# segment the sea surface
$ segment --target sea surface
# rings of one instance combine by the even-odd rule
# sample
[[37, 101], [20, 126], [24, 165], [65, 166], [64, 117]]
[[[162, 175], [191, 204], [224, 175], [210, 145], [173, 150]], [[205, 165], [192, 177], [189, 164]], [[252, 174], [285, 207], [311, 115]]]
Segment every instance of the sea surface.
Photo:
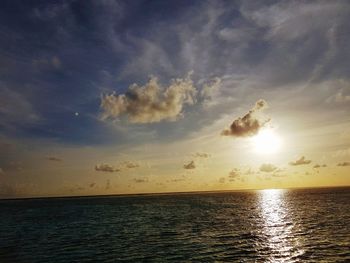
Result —
[[32, 199], [20, 200], [0, 200], [0, 262], [45, 262], [210, 262], [350, 262], [350, 188], [334, 188], [328, 189], [282, 190], [159, 195]]

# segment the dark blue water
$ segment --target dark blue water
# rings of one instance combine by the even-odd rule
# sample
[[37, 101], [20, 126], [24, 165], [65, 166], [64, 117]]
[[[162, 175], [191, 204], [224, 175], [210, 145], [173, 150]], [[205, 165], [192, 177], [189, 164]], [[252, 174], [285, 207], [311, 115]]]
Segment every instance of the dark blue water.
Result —
[[0, 262], [160, 262], [326, 262], [350, 262], [350, 188], [335, 188], [333, 189], [293, 190], [198, 194], [110, 197], [10, 200], [0, 201]]

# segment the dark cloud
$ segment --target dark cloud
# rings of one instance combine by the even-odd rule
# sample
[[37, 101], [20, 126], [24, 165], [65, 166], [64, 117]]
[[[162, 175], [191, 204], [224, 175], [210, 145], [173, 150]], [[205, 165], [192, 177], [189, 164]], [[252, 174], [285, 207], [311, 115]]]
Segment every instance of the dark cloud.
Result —
[[48, 159], [46, 160], [59, 162], [63, 161], [61, 158], [53, 156], [49, 156], [45, 158]]
[[89, 186], [91, 188], [92, 188], [97, 184], [95, 183], [90, 183]]
[[196, 166], [193, 160], [188, 163], [183, 165], [183, 168], [186, 169], [195, 169], [196, 167]]
[[257, 118], [256, 113], [264, 109], [268, 106], [266, 101], [261, 99], [256, 102], [256, 103], [254, 107], [245, 115], [242, 117], [237, 118], [239, 119], [234, 120], [229, 129], [223, 130], [221, 134], [225, 136], [242, 137], [247, 137], [251, 136], [256, 135], [263, 126], [271, 120], [269, 119], [265, 120], [261, 120]]
[[346, 166], [350, 166], [350, 162], [341, 162], [343, 163], [338, 163], [337, 166], [345, 167]]
[[316, 169], [319, 168], [323, 168], [328, 166], [326, 164], [320, 165], [321, 164], [316, 164], [312, 167]]
[[106, 164], [102, 164], [98, 165], [95, 165], [95, 170], [101, 172], [118, 172], [121, 170], [118, 168], [116, 168], [110, 165]]
[[278, 170], [278, 167], [277, 167], [272, 164], [268, 163], [265, 163], [263, 164], [259, 167], [259, 170], [262, 172], [268, 172], [266, 173], [274, 172]]
[[219, 177], [219, 183], [225, 183], [226, 180], [225, 177], [221, 177], [220, 179]]
[[125, 114], [130, 122], [135, 123], [150, 123], [159, 122], [163, 120], [174, 121], [181, 116], [184, 104], [195, 104], [195, 99], [196, 89], [194, 88], [192, 80], [188, 77], [184, 79], [179, 79], [173, 80], [169, 86], [163, 89], [158, 82], [158, 78], [152, 77], [147, 84], [143, 86], [139, 86], [136, 84], [131, 85], [125, 94], [118, 95], [114, 93], [109, 95], [102, 95], [101, 102], [101, 107], [103, 111], [102, 116], [103, 120], [110, 118], [117, 118], [122, 115]]
[[304, 165], [310, 164], [312, 162], [311, 160], [307, 160], [306, 161], [305, 156], [302, 156], [301, 158], [295, 161], [290, 162], [289, 164], [293, 166]]

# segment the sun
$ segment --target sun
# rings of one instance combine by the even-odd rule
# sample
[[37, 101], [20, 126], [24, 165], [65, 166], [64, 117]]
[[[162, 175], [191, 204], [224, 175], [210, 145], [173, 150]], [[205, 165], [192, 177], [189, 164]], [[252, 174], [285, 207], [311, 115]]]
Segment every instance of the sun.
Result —
[[277, 153], [280, 149], [282, 144], [282, 140], [279, 135], [277, 135], [273, 129], [265, 129], [260, 131], [257, 135], [252, 138], [252, 144], [255, 152], [262, 154], [270, 154]]

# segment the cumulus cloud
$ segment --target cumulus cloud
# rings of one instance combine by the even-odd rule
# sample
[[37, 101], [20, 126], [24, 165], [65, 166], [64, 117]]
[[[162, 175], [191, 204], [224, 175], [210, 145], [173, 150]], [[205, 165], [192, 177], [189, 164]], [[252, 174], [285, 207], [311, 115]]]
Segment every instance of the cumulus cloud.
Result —
[[55, 161], [59, 162], [63, 161], [61, 158], [53, 156], [48, 156], [46, 159], [50, 161]]
[[101, 100], [101, 107], [103, 111], [101, 118], [102, 120], [111, 119], [115, 119], [125, 114], [131, 123], [156, 123], [164, 120], [169, 121], [176, 121], [183, 113], [183, 108], [185, 104], [191, 105], [195, 103], [195, 96], [197, 92], [189, 75], [187, 78], [173, 80], [169, 86], [164, 88], [159, 83], [157, 78], [151, 77], [148, 83], [143, 86], [138, 86], [136, 83], [130, 86], [125, 94], [118, 95], [115, 93], [102, 95]]
[[101, 172], [118, 172], [121, 170], [118, 168], [116, 168], [110, 165], [106, 164], [102, 164], [98, 165], [95, 165], [95, 170]]
[[350, 166], [350, 162], [341, 162], [343, 163], [338, 163], [337, 166], [345, 167], [346, 166]]
[[261, 172], [265, 172], [269, 173], [272, 172], [277, 171], [278, 167], [277, 167], [272, 164], [268, 163], [266, 163], [262, 164], [259, 168], [259, 169]]
[[223, 130], [221, 134], [225, 136], [242, 137], [247, 137], [251, 136], [256, 135], [263, 126], [271, 120], [269, 119], [265, 120], [261, 120], [257, 118], [256, 113], [267, 108], [268, 106], [267, 102], [261, 99], [256, 102], [254, 107], [246, 114], [242, 117], [237, 118], [239, 119], [234, 120], [229, 129], [227, 129]]
[[310, 164], [312, 161], [310, 160], [306, 160], [305, 156], [302, 156], [301, 158], [293, 162], [288, 163], [293, 166], [304, 165]]
[[321, 164], [316, 164], [312, 167], [316, 169], [319, 168], [323, 168], [328, 166], [326, 164], [320, 165]]
[[196, 167], [196, 166], [193, 160], [188, 163], [183, 165], [184, 169], [195, 169]]
[[198, 152], [192, 155], [193, 157], [204, 158], [209, 158], [211, 155], [207, 153], [201, 152], [203, 153], [200, 152]]

